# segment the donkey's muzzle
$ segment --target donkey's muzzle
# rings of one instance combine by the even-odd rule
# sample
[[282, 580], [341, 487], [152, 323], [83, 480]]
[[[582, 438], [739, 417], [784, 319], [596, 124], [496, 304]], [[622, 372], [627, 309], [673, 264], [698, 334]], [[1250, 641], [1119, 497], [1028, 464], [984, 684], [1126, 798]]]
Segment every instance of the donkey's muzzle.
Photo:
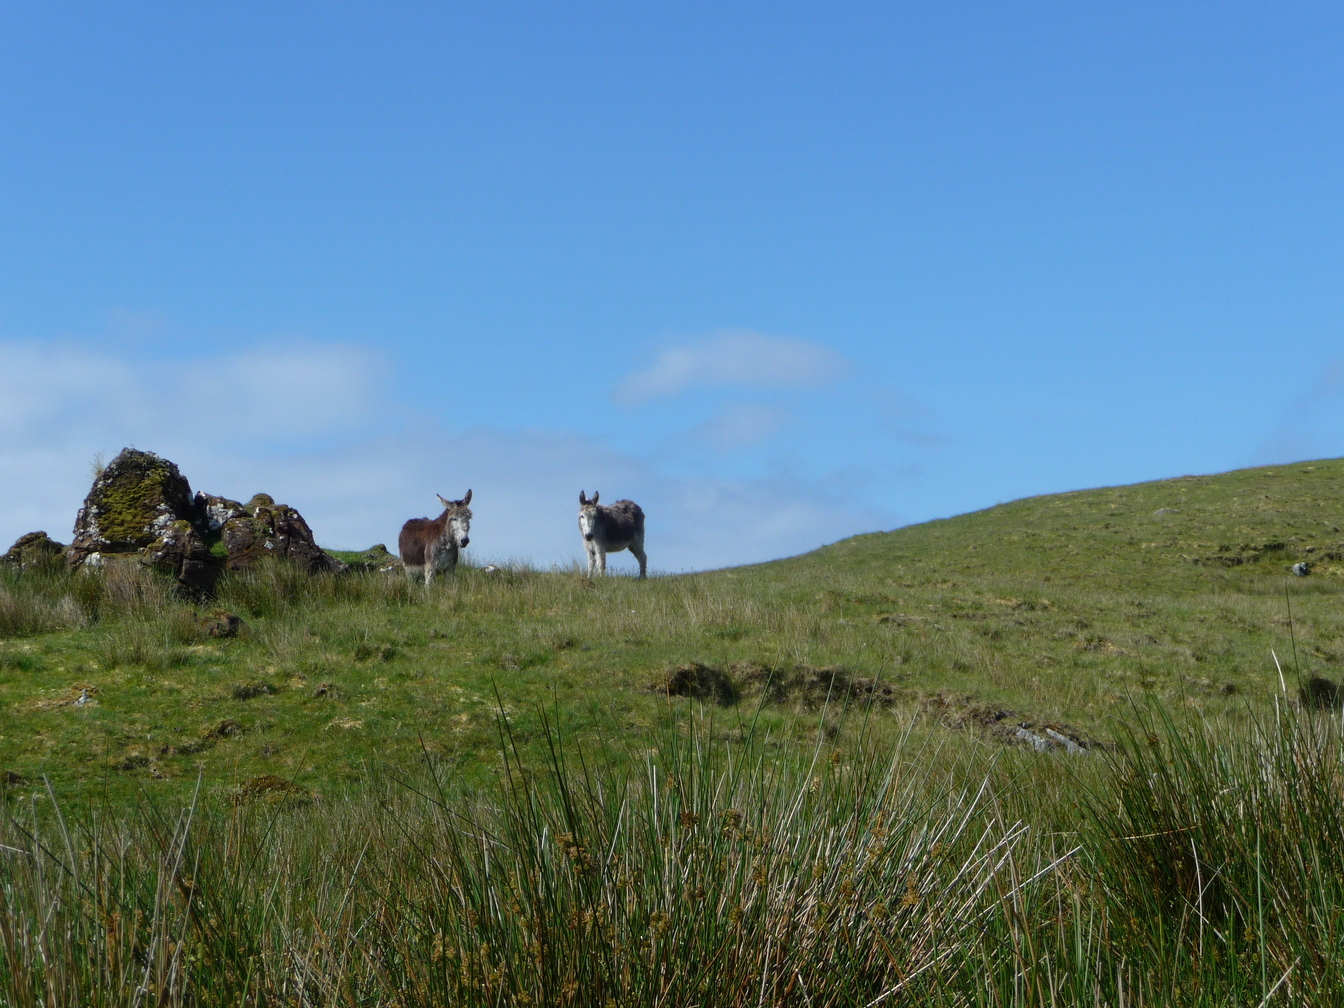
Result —
[[469, 543], [469, 537], [464, 537], [460, 541], [460, 547], [465, 548]]
[[587, 541], [592, 541], [595, 536], [591, 533], [587, 533], [589, 534], [584, 534], [583, 538]]

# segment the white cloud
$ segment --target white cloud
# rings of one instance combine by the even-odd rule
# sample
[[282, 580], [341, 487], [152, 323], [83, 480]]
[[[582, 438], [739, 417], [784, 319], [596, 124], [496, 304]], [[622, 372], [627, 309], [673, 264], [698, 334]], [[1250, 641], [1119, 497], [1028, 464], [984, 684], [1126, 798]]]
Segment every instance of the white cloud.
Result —
[[615, 397], [621, 403], [631, 405], [666, 396], [672, 396], [698, 385], [811, 386], [824, 384], [838, 377], [848, 369], [848, 361], [838, 353], [819, 344], [791, 337], [773, 336], [746, 330], [727, 330], [663, 350], [650, 367], [626, 376], [617, 386]]
[[[454, 497], [473, 489], [472, 555], [481, 559], [525, 559], [541, 565], [576, 563], [583, 553], [577, 529], [578, 492], [601, 491], [604, 502], [626, 497], [638, 501], [648, 515], [647, 549], [653, 569], [672, 571], [734, 565], [798, 553], [845, 536], [879, 527], [887, 516], [854, 509], [814, 485], [783, 479], [701, 479], [663, 475], [637, 457], [604, 449], [588, 439], [572, 434], [478, 428], [463, 432], [425, 431], [412, 440], [394, 436], [356, 446], [342, 453], [285, 467], [296, 494], [305, 486], [323, 488], [305, 515], [324, 542], [360, 547], [382, 540], [392, 549], [402, 521], [434, 511], [437, 493]], [[613, 568], [634, 568], [625, 553], [611, 557]]]
[[385, 373], [381, 362], [363, 349], [346, 345], [318, 347], [302, 344], [227, 356], [183, 369], [179, 397], [195, 412], [231, 427], [230, 437], [307, 437], [356, 428], [372, 415]]
[[692, 433], [697, 440], [718, 451], [732, 451], [758, 445], [780, 430], [790, 415], [783, 409], [765, 404], [737, 403], [726, 406], [720, 413], [696, 427]]
[[[193, 488], [245, 500], [260, 490], [300, 509], [324, 545], [358, 549], [380, 541], [392, 548], [403, 520], [432, 512], [436, 493], [456, 497], [473, 488], [472, 554], [482, 558], [519, 558], [543, 565], [576, 561], [583, 555], [576, 527], [577, 492], [600, 490], [607, 501], [630, 496], [648, 513], [648, 549], [652, 568], [671, 571], [740, 564], [796, 553], [891, 521], [889, 516], [857, 508], [812, 483], [784, 478], [731, 480], [667, 475], [646, 459], [607, 449], [590, 438], [562, 432], [478, 428], [455, 433], [418, 419], [392, 430], [396, 412], [383, 393], [381, 362], [358, 348], [294, 344], [263, 353], [227, 354], [189, 364], [119, 357], [75, 344], [56, 346], [0, 340], [0, 371], [12, 379], [0, 402], [0, 550], [23, 533], [41, 528], [65, 542], [90, 481], [89, 463], [99, 451], [109, 458], [129, 443], [177, 461]], [[770, 424], [770, 417], [741, 415], [733, 437], [756, 436]], [[613, 557], [613, 568], [629, 567], [625, 553]]]

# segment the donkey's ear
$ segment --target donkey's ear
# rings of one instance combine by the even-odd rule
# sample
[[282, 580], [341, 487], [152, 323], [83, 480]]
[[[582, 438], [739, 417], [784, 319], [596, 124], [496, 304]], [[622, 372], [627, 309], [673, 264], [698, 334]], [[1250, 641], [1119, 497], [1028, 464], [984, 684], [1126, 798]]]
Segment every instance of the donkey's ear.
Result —
[[579, 502], [581, 506], [585, 506], [588, 503], [585, 492], [581, 490], [579, 496]]
[[464, 497], [459, 503], [464, 506], [468, 505], [472, 498], [472, 490], [469, 488]]
[[444, 498], [440, 495], [436, 494], [436, 496], [441, 503], [445, 508], [451, 508], [454, 503]]
[[598, 491], [595, 491], [591, 499], [590, 503], [597, 505], [600, 495]]

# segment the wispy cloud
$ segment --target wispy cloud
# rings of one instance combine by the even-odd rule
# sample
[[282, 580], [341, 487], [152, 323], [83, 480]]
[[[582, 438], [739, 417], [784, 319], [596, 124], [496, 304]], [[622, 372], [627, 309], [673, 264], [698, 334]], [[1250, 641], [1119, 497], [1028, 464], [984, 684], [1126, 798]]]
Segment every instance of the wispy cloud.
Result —
[[[175, 365], [79, 344], [52, 345], [0, 340], [0, 372], [17, 378], [0, 401], [0, 550], [20, 534], [40, 528], [65, 540], [90, 481], [89, 462], [100, 451], [109, 457], [128, 443], [177, 461], [194, 487], [244, 500], [262, 490], [300, 509], [326, 546], [359, 548], [381, 541], [393, 546], [402, 521], [432, 511], [435, 492], [454, 497], [474, 488], [473, 553], [482, 558], [524, 558], [543, 565], [577, 560], [583, 552], [575, 525], [578, 490], [601, 490], [605, 499], [636, 498], [649, 514], [648, 550], [655, 570], [697, 569], [758, 561], [803, 551], [854, 533], [892, 524], [892, 516], [867, 510], [817, 481], [786, 474], [737, 479], [667, 473], [652, 459], [608, 449], [596, 439], [568, 432], [480, 428], [452, 431], [421, 418], [399, 424], [378, 357], [360, 348], [297, 343]], [[721, 433], [730, 440], [765, 437], [779, 417], [748, 409], [730, 416]]]
[[786, 410], [772, 405], [753, 403], [736, 403], [728, 405], [716, 415], [695, 427], [691, 433], [698, 442], [718, 451], [726, 452], [757, 446], [778, 432], [788, 420], [789, 414]]
[[674, 396], [697, 386], [734, 386], [799, 387], [823, 385], [842, 375], [850, 367], [847, 358], [820, 344], [792, 337], [770, 335], [748, 330], [725, 330], [662, 350], [651, 366], [622, 378], [614, 393], [618, 403], [633, 405], [661, 397]]
[[1344, 357], [1334, 359], [1311, 384], [1295, 396], [1283, 413], [1280, 422], [1249, 459], [1252, 464], [1275, 464], [1307, 458], [1338, 455], [1344, 450], [1344, 443], [1339, 436], [1344, 417]]

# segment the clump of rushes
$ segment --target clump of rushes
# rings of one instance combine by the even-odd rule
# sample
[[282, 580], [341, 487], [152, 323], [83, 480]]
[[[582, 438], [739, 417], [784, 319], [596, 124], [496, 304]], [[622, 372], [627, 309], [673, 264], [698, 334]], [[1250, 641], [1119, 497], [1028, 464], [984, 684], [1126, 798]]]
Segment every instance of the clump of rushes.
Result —
[[932, 992], [963, 974], [970, 951], [997, 957], [1012, 947], [987, 948], [981, 937], [1032, 904], [1040, 867], [1019, 849], [1027, 832], [991, 809], [982, 770], [964, 764], [908, 773], [909, 750], [861, 751], [833, 762], [825, 751], [799, 751], [780, 761], [766, 745], [724, 743], [707, 730], [668, 734], [639, 764], [582, 754], [567, 762], [557, 747], [547, 774], [529, 774], [510, 761], [497, 811], [464, 830], [447, 795], [431, 795], [437, 826], [421, 834], [424, 877], [431, 894], [417, 898], [410, 916], [377, 932], [380, 959], [396, 971], [395, 983], [418, 1003], [647, 1004], [865, 1003], [875, 997]]
[[[191, 808], [174, 818], [149, 807], [132, 825], [94, 816], [77, 826], [35, 815], [11, 818], [0, 840], [15, 851], [1, 930], [0, 1003], [133, 1004], [139, 987], [157, 1004], [345, 1003], [346, 991], [364, 991], [372, 1003], [395, 992], [401, 1005], [711, 1003], [729, 989], [744, 1001], [842, 1003], [890, 993], [932, 991], [964, 972], [970, 951], [996, 958], [1012, 948], [986, 949], [981, 936], [1025, 914], [1044, 874], [1021, 859], [1026, 830], [996, 814], [980, 767], [898, 749], [833, 760], [828, 752], [796, 750], [783, 761], [768, 744], [724, 742], [711, 724], [673, 726], [641, 760], [607, 760], [600, 751], [566, 754], [562, 734], [546, 724], [553, 760], [543, 772], [525, 772], [507, 739], [498, 791], [467, 799], [437, 773], [383, 800], [364, 798], [332, 808], [259, 812], [246, 806]], [[915, 755], [930, 770], [912, 774], [901, 768]]]
[[[1284, 1003], [1338, 1004], [1344, 992], [1344, 920], [1337, 909], [1344, 905], [1344, 745], [1337, 717], [1286, 710], [1237, 734], [1208, 725], [1178, 729], [1164, 708], [1143, 713], [1119, 739], [1105, 788], [1087, 802], [1095, 878], [1114, 912], [1106, 922], [1106, 940], [1134, 950], [1136, 958], [1162, 963], [1165, 977], [1183, 977], [1183, 996], [1239, 994], [1228, 1003], [1256, 1003], [1268, 988], [1281, 983]], [[1166, 995], [1177, 999], [1174, 983]]]
[[[14, 801], [0, 831], [0, 1004], [183, 1005], [777, 1005], [1124, 1005], [1335, 1004], [1344, 996], [1344, 957], [1337, 925], [1344, 871], [1338, 791], [1344, 772], [1339, 726], [1325, 716], [1293, 713], [1249, 735], [1214, 738], [1179, 730], [1158, 712], [1071, 785], [1047, 756], [933, 749], [912, 731], [888, 746], [866, 738], [851, 752], [792, 744], [694, 719], [669, 726], [638, 754], [577, 745], [548, 720], [543, 727], [551, 758], [544, 768], [521, 766], [505, 725], [498, 786], [469, 791], [432, 761], [418, 779], [376, 780], [340, 801], [308, 801], [302, 783], [276, 776], [251, 779], [225, 801], [196, 800], [178, 813], [145, 802], [132, 816], [121, 806], [67, 818], [49, 790]], [[305, 800], [238, 801], [253, 791]]]

